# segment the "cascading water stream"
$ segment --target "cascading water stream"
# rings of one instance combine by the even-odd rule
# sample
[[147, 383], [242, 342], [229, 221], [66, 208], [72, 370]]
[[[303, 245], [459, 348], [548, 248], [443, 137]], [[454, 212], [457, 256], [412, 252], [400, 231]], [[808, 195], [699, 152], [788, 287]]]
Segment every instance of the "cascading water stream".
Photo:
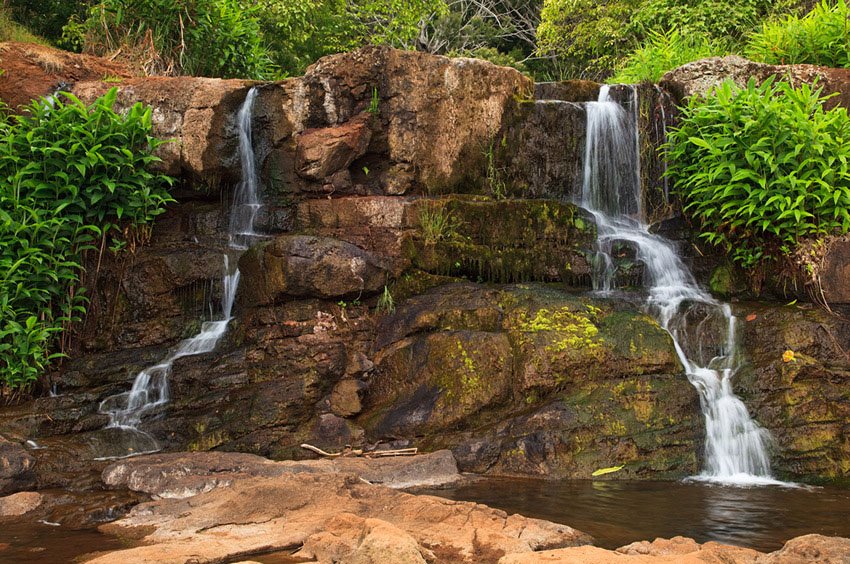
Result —
[[[120, 429], [126, 435], [118, 452], [111, 452], [99, 458], [114, 458], [155, 452], [160, 449], [158, 442], [149, 434], [138, 428], [144, 416], [169, 401], [168, 382], [174, 362], [179, 358], [211, 352], [225, 332], [230, 321], [240, 278], [239, 268], [231, 265], [230, 254], [224, 253], [223, 261], [221, 320], [203, 322], [199, 334], [182, 341], [160, 363], [142, 370], [136, 377], [130, 391], [108, 397], [102, 401], [99, 407], [100, 412], [109, 415], [110, 421], [107, 427]], [[252, 87], [238, 113], [239, 153], [242, 170], [242, 178], [236, 189], [229, 219], [228, 246], [237, 252], [248, 248], [249, 243], [258, 236], [254, 229], [254, 221], [261, 204], [259, 198], [259, 180], [257, 175], [252, 140], [251, 120], [254, 101], [258, 92]]]
[[[675, 348], [690, 381], [699, 392], [706, 426], [706, 454], [705, 469], [696, 479], [735, 484], [782, 484], [771, 477], [767, 446], [769, 435], [751, 419], [745, 406], [733, 393], [731, 379], [736, 370], [735, 345], [735, 319], [728, 305], [719, 303], [700, 287], [669, 241], [650, 232], [642, 221], [638, 132], [636, 114], [632, 114], [611, 98], [609, 86], [602, 86], [598, 101], [586, 103], [587, 127], [583, 188], [580, 205], [595, 216], [598, 231], [597, 254], [594, 266], [594, 289], [607, 294], [616, 287], [617, 268], [613, 257], [616, 246], [625, 244], [635, 249], [637, 261], [644, 265], [645, 282], [648, 289], [647, 309], [673, 337]], [[637, 91], [632, 89], [633, 103], [637, 108]]]

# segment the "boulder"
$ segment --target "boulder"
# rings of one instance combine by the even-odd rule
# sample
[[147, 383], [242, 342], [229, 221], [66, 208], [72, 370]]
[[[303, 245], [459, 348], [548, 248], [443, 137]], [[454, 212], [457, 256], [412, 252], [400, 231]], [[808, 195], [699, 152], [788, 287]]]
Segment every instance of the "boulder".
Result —
[[759, 83], [771, 77], [781, 80], [787, 80], [796, 85], [817, 83], [825, 95], [836, 94], [824, 104], [828, 109], [837, 106], [850, 107], [850, 69], [836, 69], [811, 65], [772, 65], [750, 61], [736, 54], [724, 57], [712, 57], [689, 63], [668, 72], [661, 79], [659, 84], [674, 95], [680, 102], [693, 95], [704, 95], [713, 87], [728, 79], [733, 81], [740, 86], [746, 85], [750, 78], [755, 78]]
[[6, 495], [30, 488], [35, 484], [35, 475], [34, 468], [36, 460], [22, 445], [0, 437], [0, 495]]
[[369, 124], [371, 118], [370, 114], [362, 114], [342, 124], [330, 127], [313, 129], [304, 131], [297, 136], [296, 153], [296, 170], [300, 176], [312, 180], [321, 180], [349, 167], [352, 162], [364, 154], [371, 139], [371, 132]]
[[[352, 561], [367, 562], [374, 555], [400, 556], [404, 561], [417, 562], [416, 554], [448, 563], [494, 561], [506, 554], [585, 544], [591, 540], [588, 536], [566, 526], [506, 513], [473, 503], [452, 501], [428, 496], [416, 496], [365, 483], [351, 475], [288, 473], [275, 478], [252, 478], [235, 481], [231, 486], [199, 494], [189, 499], [165, 499], [139, 505], [125, 518], [101, 527], [102, 531], [124, 536], [144, 536], [144, 546], [108, 553], [90, 561], [98, 563], [137, 561], [183, 561], [191, 557], [197, 560], [227, 560], [241, 554], [289, 549], [303, 546], [307, 556], [351, 555]], [[392, 536], [397, 536], [400, 542], [392, 543]]]
[[223, 177], [235, 181], [239, 176], [237, 113], [244, 100], [251, 83], [246, 81], [187, 77], [147, 77], [112, 81], [80, 82], [74, 85], [72, 92], [85, 102], [89, 103], [113, 87], [118, 87], [118, 109], [131, 107], [136, 101], [152, 106], [153, 135], [169, 141], [159, 147], [157, 154], [163, 161], [159, 166], [163, 172], [199, 181], [207, 190], [218, 188], [217, 182]]
[[240, 299], [244, 305], [253, 306], [271, 304], [286, 297], [357, 298], [381, 290], [388, 281], [388, 274], [385, 264], [380, 258], [349, 243], [329, 238], [300, 235], [283, 235], [268, 243], [255, 246], [241, 257], [239, 265], [243, 280]]
[[0, 497], [0, 517], [15, 517], [23, 515], [37, 508], [42, 502], [42, 494], [35, 492], [19, 492], [8, 496]]
[[0, 99], [14, 111], [40, 97], [46, 97], [61, 89], [66, 89], [81, 81], [102, 80], [118, 81], [132, 77], [129, 70], [121, 64], [101, 57], [72, 53], [43, 45], [29, 43], [3, 42], [0, 46], [0, 60], [2, 64], [3, 72], [0, 76]]

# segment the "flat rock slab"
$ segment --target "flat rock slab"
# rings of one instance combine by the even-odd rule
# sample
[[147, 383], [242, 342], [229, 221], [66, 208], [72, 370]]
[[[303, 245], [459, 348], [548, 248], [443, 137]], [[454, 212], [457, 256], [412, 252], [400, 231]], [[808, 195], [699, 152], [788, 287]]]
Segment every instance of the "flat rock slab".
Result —
[[634, 564], [785, 564], [813, 563], [822, 564], [850, 564], [850, 539], [811, 534], [790, 539], [780, 550], [767, 554], [750, 549], [709, 542], [701, 545], [692, 539], [684, 537], [636, 542], [613, 551], [589, 546], [576, 547], [546, 551], [530, 554], [510, 554], [500, 559], [498, 564], [607, 564], [611, 563]]
[[187, 499], [163, 499], [139, 505], [125, 518], [100, 528], [104, 532], [142, 540], [146, 545], [101, 555], [90, 561], [99, 564], [145, 562], [172, 563], [222, 561], [264, 552], [301, 549], [297, 556], [325, 562], [495, 562], [504, 555], [588, 544], [592, 538], [565, 525], [513, 515], [478, 504], [405, 493], [382, 486], [368, 484], [355, 475], [300, 472], [287, 472], [275, 477], [246, 478], [234, 481], [228, 488], [218, 488]]
[[146, 493], [158, 498], [184, 498], [231, 485], [238, 480], [253, 478], [276, 478], [291, 474], [350, 474], [374, 484], [380, 484], [393, 488], [403, 488], [424, 486], [433, 487], [455, 482], [461, 479], [451, 452], [444, 450], [408, 457], [370, 458], [346, 457], [305, 461], [272, 461], [256, 455], [240, 453], [211, 452], [158, 454], [121, 460], [105, 468], [101, 477], [107, 485]]

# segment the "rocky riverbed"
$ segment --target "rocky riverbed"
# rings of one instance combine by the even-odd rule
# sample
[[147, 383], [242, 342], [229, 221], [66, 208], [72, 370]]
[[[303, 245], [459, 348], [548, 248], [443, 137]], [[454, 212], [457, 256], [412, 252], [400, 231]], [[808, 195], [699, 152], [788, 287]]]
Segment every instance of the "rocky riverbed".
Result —
[[[790, 540], [781, 550], [769, 554], [713, 542], [702, 544], [683, 537], [635, 542], [612, 551], [593, 547], [593, 538], [566, 525], [506, 513], [480, 504], [402, 492], [400, 488], [455, 484], [475, 477], [460, 475], [450, 451], [439, 451], [432, 454], [392, 458], [341, 458], [299, 462], [278, 462], [242, 453], [179, 453], [142, 456], [112, 463], [103, 472], [101, 485], [109, 490], [72, 500], [76, 504], [104, 507], [123, 499], [123, 518], [100, 525], [100, 531], [120, 539], [130, 547], [87, 556], [85, 562], [128, 564], [138, 562], [189, 563], [235, 561], [270, 554], [292, 554], [293, 561], [362, 563], [373, 562], [414, 563], [650, 562], [787, 563], [803, 562], [842, 563], [850, 556], [850, 539], [809, 535]], [[82, 527], [68, 518], [69, 502], [49, 493], [24, 492], [0, 498], [0, 521], [13, 522], [57, 519], [61, 527]], [[130, 504], [148, 499], [129, 509]]]

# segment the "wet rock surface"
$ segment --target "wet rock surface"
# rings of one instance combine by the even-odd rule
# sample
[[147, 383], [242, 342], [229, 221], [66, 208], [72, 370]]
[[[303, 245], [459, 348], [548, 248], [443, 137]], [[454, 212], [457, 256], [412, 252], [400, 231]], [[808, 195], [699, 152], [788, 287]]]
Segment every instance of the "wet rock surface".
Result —
[[832, 315], [811, 305], [767, 307], [762, 304], [742, 304], [736, 307], [747, 362], [736, 377], [736, 390], [747, 404], [754, 418], [769, 430], [776, 443], [772, 460], [776, 471], [789, 478], [850, 484], [850, 446], [846, 439], [850, 434], [850, 370], [847, 352], [850, 348], [849, 332], [845, 314]]
[[29, 453], [25, 447], [15, 442], [0, 437], [0, 495], [10, 494], [27, 489], [35, 483], [35, 460]]
[[542, 287], [509, 287], [498, 290], [462, 284], [447, 286], [410, 300], [382, 324], [388, 332], [378, 337], [375, 372], [365, 402], [365, 413], [358, 418], [371, 438], [425, 436], [424, 445], [451, 447], [462, 470], [503, 475], [536, 475], [552, 477], [588, 477], [592, 471], [618, 460], [629, 468], [629, 478], [672, 475], [697, 469], [696, 438], [700, 433], [696, 391], [678, 374], [680, 369], [667, 334], [654, 321], [622, 304], [623, 309]]

